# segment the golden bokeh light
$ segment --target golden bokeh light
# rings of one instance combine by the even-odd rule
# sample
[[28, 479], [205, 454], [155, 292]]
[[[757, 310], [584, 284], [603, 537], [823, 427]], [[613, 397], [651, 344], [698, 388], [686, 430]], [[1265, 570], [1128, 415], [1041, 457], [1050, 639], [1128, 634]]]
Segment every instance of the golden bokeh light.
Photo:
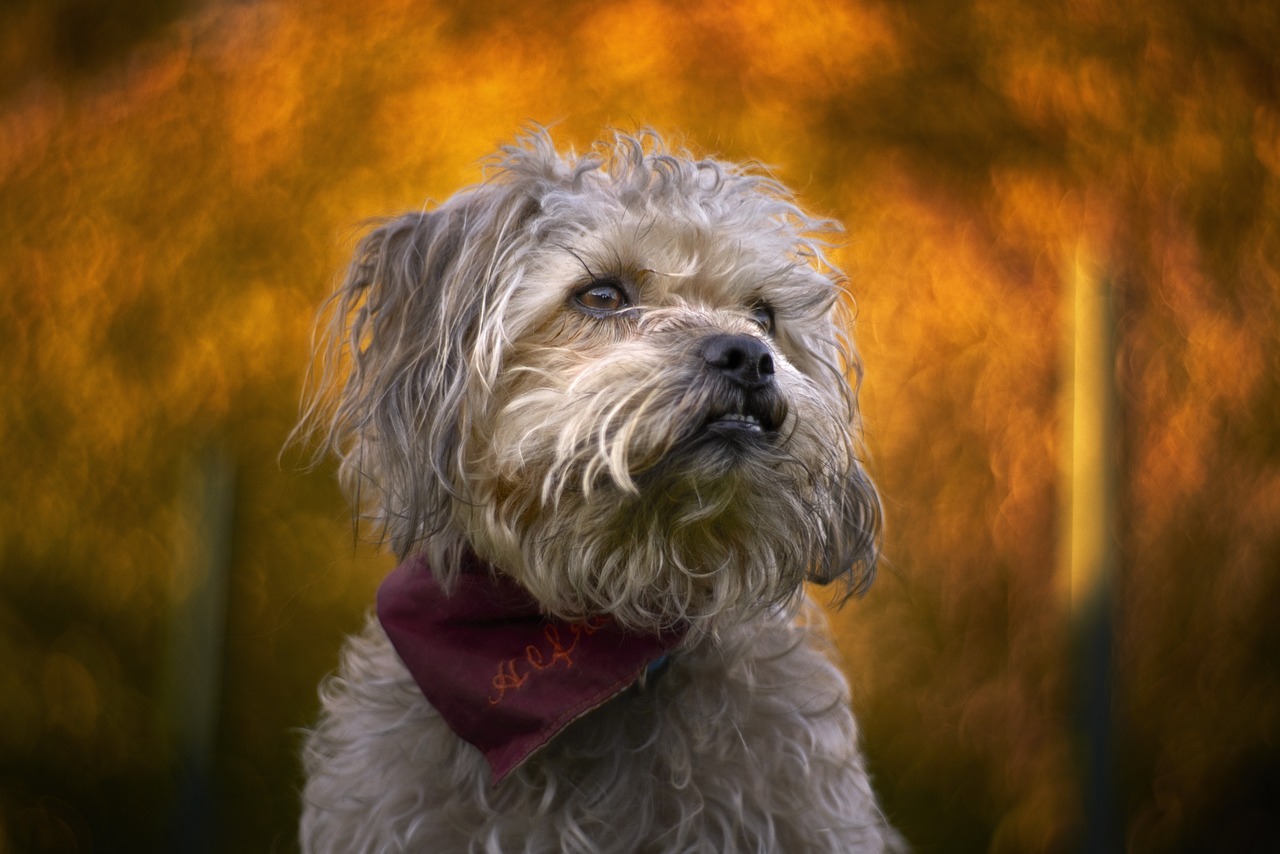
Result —
[[[182, 850], [192, 775], [212, 786], [200, 802], [216, 810], [214, 851], [290, 849], [296, 812], [298, 730], [315, 713], [315, 683], [333, 664], [341, 634], [358, 626], [389, 560], [356, 540], [328, 468], [309, 474], [282, 446], [296, 415], [314, 314], [364, 219], [437, 201], [480, 176], [479, 160], [530, 122], [549, 123], [558, 142], [582, 149], [608, 128], [657, 127], [698, 150], [766, 164], [814, 210], [846, 224], [835, 258], [849, 274], [865, 371], [862, 412], [888, 524], [882, 572], [869, 595], [832, 615], [874, 772], [890, 816], [920, 850], [1022, 852], [1078, 850], [1090, 815], [1075, 711], [1086, 690], [1071, 665], [1076, 619], [1061, 576], [1070, 490], [1066, 425], [1074, 260], [1087, 247], [1112, 312], [1115, 430], [1099, 458], [1114, 479], [1113, 721], [1117, 844], [1131, 851], [1260, 851], [1277, 842], [1267, 798], [1280, 772], [1280, 152], [1280, 13], [1265, 3], [928, 1], [922, 2], [478, 2], [130, 3], [110, 27], [90, 2], [17, 3], [0, 16], [0, 448], [0, 851]], [[184, 631], [185, 621], [212, 620], [219, 632]]]

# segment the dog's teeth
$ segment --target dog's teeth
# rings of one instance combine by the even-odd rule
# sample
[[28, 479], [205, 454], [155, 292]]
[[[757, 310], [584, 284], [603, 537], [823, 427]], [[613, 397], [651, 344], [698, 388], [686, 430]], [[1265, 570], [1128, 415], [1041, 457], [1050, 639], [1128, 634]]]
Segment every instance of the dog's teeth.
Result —
[[759, 428], [761, 425], [760, 419], [753, 415], [742, 413], [727, 413], [719, 417], [719, 420], [723, 421], [738, 422]]

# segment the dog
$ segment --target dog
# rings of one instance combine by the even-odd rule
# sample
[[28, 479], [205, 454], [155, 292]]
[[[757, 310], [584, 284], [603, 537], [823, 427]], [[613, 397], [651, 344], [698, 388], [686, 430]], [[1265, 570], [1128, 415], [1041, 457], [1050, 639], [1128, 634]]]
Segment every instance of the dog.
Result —
[[843, 277], [825, 258], [836, 224], [810, 216], [764, 168], [696, 158], [650, 131], [615, 135], [581, 155], [558, 152], [546, 130], [532, 128], [492, 157], [481, 182], [434, 208], [380, 221], [360, 240], [344, 279], [322, 315], [318, 365], [299, 427], [323, 454], [336, 454], [344, 491], [401, 562], [379, 588], [376, 615], [344, 647], [339, 670], [321, 686], [322, 714], [306, 741], [301, 846], [305, 852], [874, 852], [902, 848], [873, 795], [843, 677], [805, 583], [837, 584], [843, 600], [869, 585], [877, 559], [881, 514], [878, 495], [865, 470], [855, 391], [862, 371], [851, 343]]

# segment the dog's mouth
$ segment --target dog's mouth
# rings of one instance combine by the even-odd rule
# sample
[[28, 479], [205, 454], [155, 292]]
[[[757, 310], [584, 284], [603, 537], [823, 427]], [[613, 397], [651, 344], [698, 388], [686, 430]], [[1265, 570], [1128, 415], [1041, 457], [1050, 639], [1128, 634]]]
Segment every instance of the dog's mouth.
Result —
[[787, 410], [784, 402], [775, 395], [746, 395], [740, 400], [730, 405], [714, 408], [704, 423], [704, 429], [718, 433], [730, 435], [763, 435], [775, 433], [785, 419]]
[[744, 413], [725, 413], [708, 420], [707, 426], [720, 427], [730, 429], [741, 429], [750, 432], [761, 432], [773, 429], [773, 425], [764, 423], [756, 416]]

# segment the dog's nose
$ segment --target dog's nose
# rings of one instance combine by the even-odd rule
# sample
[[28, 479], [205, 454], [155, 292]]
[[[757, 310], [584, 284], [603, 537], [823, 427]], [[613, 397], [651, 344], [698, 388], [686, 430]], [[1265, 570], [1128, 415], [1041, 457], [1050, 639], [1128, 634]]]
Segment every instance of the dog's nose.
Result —
[[703, 356], [706, 363], [742, 387], [748, 389], [761, 388], [773, 382], [774, 367], [771, 353], [767, 345], [759, 339], [750, 335], [725, 333], [712, 336], [704, 343]]

